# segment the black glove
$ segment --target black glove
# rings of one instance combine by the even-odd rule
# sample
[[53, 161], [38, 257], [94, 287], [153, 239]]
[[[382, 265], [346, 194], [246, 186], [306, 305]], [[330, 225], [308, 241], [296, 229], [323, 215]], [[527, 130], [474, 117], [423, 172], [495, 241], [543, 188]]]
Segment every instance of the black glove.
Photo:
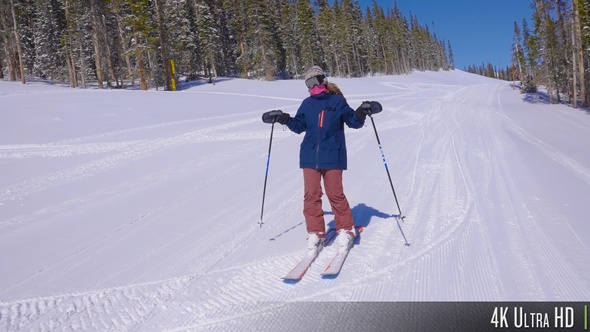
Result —
[[379, 102], [375, 101], [364, 101], [357, 109], [355, 112], [356, 115], [359, 120], [365, 120], [367, 115], [377, 114], [378, 113], [382, 111], [382, 106]]
[[382, 106], [379, 102], [375, 101], [370, 101], [371, 114], [376, 114], [382, 111]]
[[291, 119], [290, 115], [287, 113], [283, 113], [279, 115], [278, 115], [276, 119], [276, 123], [277, 122], [283, 125], [286, 125]]
[[366, 119], [366, 116], [371, 114], [371, 107], [370, 102], [364, 102], [356, 109], [355, 113], [356, 117], [360, 120], [363, 121]]
[[271, 111], [265, 112], [262, 116], [262, 121], [265, 123], [273, 123], [277, 122], [284, 125], [284, 124], [288, 123], [290, 119], [290, 115], [287, 113], [285, 113], [280, 110], [273, 110]]

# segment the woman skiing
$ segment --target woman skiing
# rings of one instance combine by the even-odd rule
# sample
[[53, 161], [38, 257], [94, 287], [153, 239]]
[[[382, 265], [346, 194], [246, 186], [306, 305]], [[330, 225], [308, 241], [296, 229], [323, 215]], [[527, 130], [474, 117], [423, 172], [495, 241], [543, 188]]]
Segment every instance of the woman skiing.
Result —
[[263, 122], [277, 122], [286, 126], [292, 131], [298, 134], [306, 132], [300, 147], [300, 166], [303, 170], [304, 188], [304, 214], [308, 236], [308, 252], [312, 255], [317, 254], [323, 247], [326, 230], [322, 205], [322, 180], [334, 217], [338, 234], [336, 240], [340, 250], [348, 250], [352, 246], [355, 236], [355, 227], [349, 203], [343, 191], [342, 175], [347, 166], [347, 158], [344, 128], [344, 124], [351, 128], [357, 129], [363, 127], [366, 116], [371, 113], [371, 109], [364, 103], [355, 111], [348, 105], [346, 100], [336, 85], [332, 83], [328, 83], [322, 68], [318, 66], [313, 66], [305, 73], [305, 83], [311, 96], [304, 99], [294, 117], [280, 111], [274, 111], [266, 112], [263, 116]]

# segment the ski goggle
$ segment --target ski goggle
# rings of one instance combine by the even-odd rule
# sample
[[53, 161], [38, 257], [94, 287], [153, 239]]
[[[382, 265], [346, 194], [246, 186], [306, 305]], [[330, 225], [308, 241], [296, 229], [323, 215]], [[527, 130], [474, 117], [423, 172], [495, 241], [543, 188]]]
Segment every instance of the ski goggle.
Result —
[[324, 82], [325, 76], [323, 75], [317, 75], [305, 80], [305, 82], [306, 86], [310, 89], [312, 89], [314, 86], [322, 84]]

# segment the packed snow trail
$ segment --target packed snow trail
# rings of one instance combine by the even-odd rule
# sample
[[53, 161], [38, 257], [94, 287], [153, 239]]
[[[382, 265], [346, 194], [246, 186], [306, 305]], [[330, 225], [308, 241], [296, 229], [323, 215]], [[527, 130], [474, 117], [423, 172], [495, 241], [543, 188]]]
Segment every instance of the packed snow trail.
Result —
[[[590, 299], [590, 227], [586, 222], [590, 209], [584, 198], [590, 197], [590, 114], [561, 105], [548, 105], [514, 90], [508, 83], [456, 71], [355, 79], [335, 79], [354, 109], [364, 100], [379, 100], [385, 109], [374, 117], [399, 202], [406, 217], [404, 222], [396, 221], [397, 209], [370, 122], [359, 130], [347, 130], [348, 168], [344, 175], [345, 190], [357, 225], [365, 230], [336, 279], [320, 278], [337, 248], [326, 246], [298, 284], [285, 284], [281, 279], [305, 254], [305, 227], [302, 217], [302, 175], [297, 163], [301, 136], [276, 126], [268, 176], [263, 228], [258, 226], [270, 127], [259, 119], [263, 112], [277, 108], [294, 115], [306, 92], [302, 81], [261, 82], [229, 79], [214, 85], [195, 85], [177, 93], [79, 90], [32, 83], [24, 86], [1, 82], [0, 140], [0, 251], [11, 254], [0, 256], [0, 330], [228, 330], [263, 329], [275, 312], [294, 302], [317, 301], [582, 301]], [[333, 227], [333, 216], [325, 199], [326, 223]]]

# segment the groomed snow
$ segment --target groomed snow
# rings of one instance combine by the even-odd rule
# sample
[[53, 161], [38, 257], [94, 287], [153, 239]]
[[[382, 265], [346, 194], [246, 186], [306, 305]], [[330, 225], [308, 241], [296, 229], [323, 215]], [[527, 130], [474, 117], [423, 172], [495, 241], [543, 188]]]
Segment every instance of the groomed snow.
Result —
[[[590, 112], [561, 105], [548, 105], [541, 97], [521, 95], [507, 83], [457, 71], [351, 79], [335, 79], [354, 109], [364, 100], [380, 100], [385, 111], [373, 116], [406, 222], [401, 223], [370, 120], [361, 130], [347, 129], [348, 165], [343, 184], [357, 225], [365, 226], [359, 244], [353, 248], [339, 277], [325, 281], [320, 275], [336, 249], [327, 246], [299, 283], [289, 284], [280, 280], [304, 255], [306, 234], [302, 213], [302, 173], [297, 164], [301, 136], [275, 125], [262, 228], [258, 227], [271, 126], [260, 121], [263, 112], [278, 108], [293, 115], [307, 92], [302, 81], [265, 82], [236, 79], [219, 80], [216, 84], [193, 84], [178, 92], [72, 89], [40, 82], [26, 83], [0, 82], [0, 330], [250, 330], [248, 326], [262, 330], [284, 303], [332, 301], [590, 301]], [[328, 202], [324, 200], [327, 224], [334, 225]]]

